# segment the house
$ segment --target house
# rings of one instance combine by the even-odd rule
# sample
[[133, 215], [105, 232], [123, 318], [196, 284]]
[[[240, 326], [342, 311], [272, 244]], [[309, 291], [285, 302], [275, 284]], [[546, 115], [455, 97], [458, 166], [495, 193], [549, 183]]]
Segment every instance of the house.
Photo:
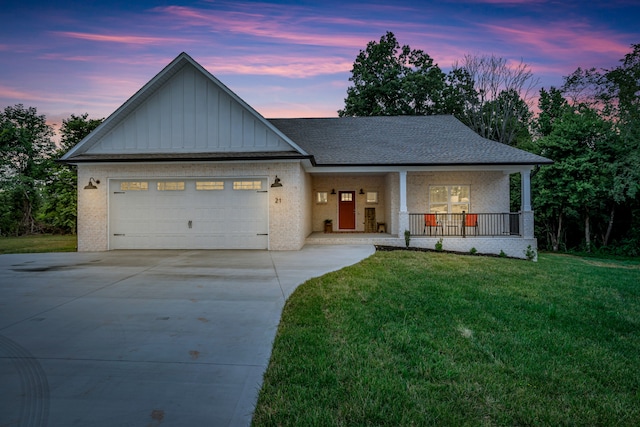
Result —
[[[522, 258], [528, 245], [536, 249], [530, 195], [530, 172], [535, 165], [552, 162], [545, 158], [482, 138], [451, 116], [419, 116], [295, 119], [266, 119], [185, 53], [181, 54], [63, 157], [61, 161], [78, 166], [78, 251], [100, 251], [118, 249], [245, 249], [298, 250], [308, 243], [372, 243], [404, 245], [404, 230], [411, 232], [413, 246], [432, 247], [442, 237], [444, 249], [500, 253]], [[522, 175], [522, 205], [519, 212], [509, 212], [509, 175]], [[326, 219], [332, 219], [332, 234], [324, 234]]]

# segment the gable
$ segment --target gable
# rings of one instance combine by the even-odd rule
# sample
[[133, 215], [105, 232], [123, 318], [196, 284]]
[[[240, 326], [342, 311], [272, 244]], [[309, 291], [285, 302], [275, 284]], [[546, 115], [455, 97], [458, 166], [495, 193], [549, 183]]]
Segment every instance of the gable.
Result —
[[232, 153], [304, 152], [248, 105], [185, 54], [181, 55], [114, 113], [99, 127], [64, 156], [61, 160], [70, 160], [77, 155], [115, 155], [139, 154]]

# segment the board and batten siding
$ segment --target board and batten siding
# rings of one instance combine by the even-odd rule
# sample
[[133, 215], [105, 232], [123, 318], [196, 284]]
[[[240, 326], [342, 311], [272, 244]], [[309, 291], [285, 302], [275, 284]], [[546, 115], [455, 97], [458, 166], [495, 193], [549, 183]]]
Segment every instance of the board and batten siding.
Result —
[[194, 67], [188, 63], [97, 143], [88, 152], [96, 154], [121, 153], [158, 153], [167, 152], [184, 153], [207, 152], [243, 152], [290, 151], [292, 147], [257, 117]]

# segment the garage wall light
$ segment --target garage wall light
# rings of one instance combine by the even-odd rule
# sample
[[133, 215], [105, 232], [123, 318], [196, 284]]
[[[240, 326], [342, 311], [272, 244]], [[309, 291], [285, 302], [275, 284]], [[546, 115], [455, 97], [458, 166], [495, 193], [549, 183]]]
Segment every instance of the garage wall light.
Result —
[[89, 182], [84, 188], [85, 189], [97, 189], [97, 187], [96, 185], [100, 184], [100, 180], [96, 180], [92, 177], [90, 177]]
[[282, 184], [280, 178], [276, 177], [278, 176], [276, 175], [274, 182], [271, 186], [272, 188], [275, 187], [282, 187]]

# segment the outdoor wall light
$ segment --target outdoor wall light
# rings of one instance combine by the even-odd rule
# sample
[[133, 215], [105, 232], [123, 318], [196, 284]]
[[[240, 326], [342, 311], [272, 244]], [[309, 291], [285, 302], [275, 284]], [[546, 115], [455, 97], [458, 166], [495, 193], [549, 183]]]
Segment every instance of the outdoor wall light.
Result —
[[332, 189], [330, 194], [335, 195], [336, 193], [335, 189]]
[[363, 189], [361, 188], [359, 192], [360, 195], [364, 195], [365, 194]]
[[282, 187], [282, 184], [280, 178], [276, 177], [278, 176], [276, 175], [274, 182], [271, 186], [272, 188], [275, 187]]
[[97, 189], [97, 187], [96, 185], [100, 184], [100, 180], [96, 180], [92, 177], [90, 177], [88, 185], [85, 186], [84, 189]]

